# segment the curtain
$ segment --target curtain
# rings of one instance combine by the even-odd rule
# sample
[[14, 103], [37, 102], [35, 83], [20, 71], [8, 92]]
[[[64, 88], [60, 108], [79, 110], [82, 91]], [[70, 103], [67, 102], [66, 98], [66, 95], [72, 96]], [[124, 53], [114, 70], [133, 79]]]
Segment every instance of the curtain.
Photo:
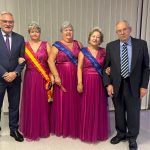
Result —
[[[115, 25], [117, 21], [123, 19], [128, 20], [132, 28], [132, 37], [142, 38], [148, 41], [150, 41], [150, 25], [150, 11], [149, 13], [150, 4], [149, 0], [0, 0], [0, 11], [7, 10], [14, 14], [15, 21], [15, 25], [14, 30], [24, 36], [27, 41], [29, 38], [27, 30], [28, 24], [34, 21], [38, 22], [40, 25], [42, 30], [42, 34], [41, 39], [46, 40], [51, 44], [55, 41], [60, 39], [60, 27], [63, 21], [67, 20], [71, 22], [74, 27], [75, 34], [74, 38], [82, 42], [86, 47], [87, 43], [88, 35], [91, 29], [96, 26], [100, 27], [104, 35], [104, 41], [102, 44], [103, 47], [105, 47], [107, 43], [117, 38], [115, 32]], [[148, 101], [149, 97], [148, 96], [143, 99], [142, 104], [143, 109], [147, 108]], [[112, 108], [112, 103], [109, 99], [110, 109]], [[150, 43], [147, 44], [150, 46]]]
[[[141, 38], [147, 41], [149, 53], [149, 57], [150, 55], [150, 1], [148, 0], [143, 0], [143, 6], [142, 13], [141, 28]], [[143, 102], [147, 103], [145, 105], [150, 108], [150, 81], [149, 83], [148, 92], [147, 96], [142, 99], [145, 100], [141, 102], [145, 103]]]

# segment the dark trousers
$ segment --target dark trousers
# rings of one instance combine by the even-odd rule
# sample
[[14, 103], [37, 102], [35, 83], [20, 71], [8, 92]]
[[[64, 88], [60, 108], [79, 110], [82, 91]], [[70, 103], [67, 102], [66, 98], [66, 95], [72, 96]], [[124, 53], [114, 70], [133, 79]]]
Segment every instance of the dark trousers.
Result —
[[18, 83], [14, 82], [10, 83], [6, 83], [5, 81], [0, 82], [0, 110], [1, 112], [4, 97], [6, 89], [7, 91], [9, 106], [9, 127], [11, 131], [14, 131], [18, 129], [19, 112], [19, 108], [20, 96], [20, 88], [21, 84], [20, 82]]
[[117, 134], [118, 136], [122, 137], [126, 136], [129, 139], [136, 139], [139, 133], [140, 121], [140, 115], [141, 101], [140, 97], [134, 97], [132, 94], [131, 89], [130, 82], [129, 78], [124, 79], [122, 78], [120, 89], [118, 94], [113, 96], [113, 102], [115, 110], [115, 119]]

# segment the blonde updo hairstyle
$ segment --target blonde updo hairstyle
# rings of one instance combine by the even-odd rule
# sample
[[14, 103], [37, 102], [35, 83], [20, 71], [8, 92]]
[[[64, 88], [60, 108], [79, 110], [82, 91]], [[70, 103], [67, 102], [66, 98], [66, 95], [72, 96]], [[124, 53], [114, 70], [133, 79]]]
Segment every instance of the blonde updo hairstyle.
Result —
[[28, 29], [28, 33], [30, 33], [32, 29], [36, 29], [40, 32], [38, 33], [41, 33], [41, 28], [38, 23], [34, 22], [33, 21], [30, 25], [29, 23]]

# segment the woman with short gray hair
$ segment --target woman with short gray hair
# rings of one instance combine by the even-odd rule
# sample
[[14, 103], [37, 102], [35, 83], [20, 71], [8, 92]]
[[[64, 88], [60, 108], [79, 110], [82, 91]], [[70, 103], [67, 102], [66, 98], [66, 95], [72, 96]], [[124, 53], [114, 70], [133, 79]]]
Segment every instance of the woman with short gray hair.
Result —
[[79, 123], [79, 110], [80, 96], [77, 92], [76, 88], [77, 80], [77, 60], [78, 54], [82, 45], [80, 42], [73, 39], [74, 31], [73, 27], [71, 23], [67, 21], [64, 21], [60, 29], [62, 39], [59, 41], [57, 41], [53, 44], [50, 56], [48, 61], [49, 63], [50, 68], [55, 80], [54, 93], [54, 100], [52, 104], [51, 113], [51, 133], [52, 133], [58, 136], [68, 137], [76, 138], [78, 137]]

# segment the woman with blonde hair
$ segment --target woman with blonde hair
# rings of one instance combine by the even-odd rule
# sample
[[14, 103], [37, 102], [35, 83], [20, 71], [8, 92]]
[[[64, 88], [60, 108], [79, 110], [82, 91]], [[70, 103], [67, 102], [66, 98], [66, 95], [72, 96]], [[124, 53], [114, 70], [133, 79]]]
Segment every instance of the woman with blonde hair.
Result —
[[[30, 41], [26, 42], [25, 49], [25, 54], [26, 68], [24, 77], [23, 88], [22, 99], [21, 104], [20, 125], [20, 130], [23, 134], [26, 139], [27, 137], [27, 140], [38, 140], [41, 138], [45, 138], [49, 136], [50, 134], [50, 104], [48, 103], [48, 99], [51, 98], [49, 94], [48, 84], [51, 82], [50, 76], [50, 72], [49, 67], [47, 61], [49, 56], [50, 50], [50, 46], [47, 41], [42, 41], [40, 40], [41, 30], [40, 26], [36, 23], [34, 22], [30, 24], [28, 28], [28, 32], [30, 36]], [[21, 57], [19, 61], [21, 64], [23, 60], [24, 61]]]

